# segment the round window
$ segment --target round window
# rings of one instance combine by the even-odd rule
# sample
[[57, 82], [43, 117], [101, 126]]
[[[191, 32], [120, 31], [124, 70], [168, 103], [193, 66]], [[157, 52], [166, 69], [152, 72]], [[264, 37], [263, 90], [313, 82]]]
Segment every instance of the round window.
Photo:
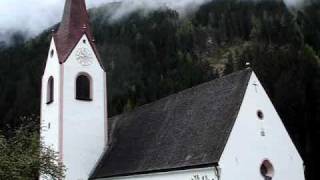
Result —
[[260, 167], [260, 171], [261, 175], [266, 179], [264, 180], [272, 180], [272, 179], [274, 175], [274, 170], [273, 166], [269, 160], [264, 160], [261, 165]]
[[262, 111], [260, 110], [258, 110], [257, 113], [258, 118], [262, 120], [264, 117], [264, 115]]

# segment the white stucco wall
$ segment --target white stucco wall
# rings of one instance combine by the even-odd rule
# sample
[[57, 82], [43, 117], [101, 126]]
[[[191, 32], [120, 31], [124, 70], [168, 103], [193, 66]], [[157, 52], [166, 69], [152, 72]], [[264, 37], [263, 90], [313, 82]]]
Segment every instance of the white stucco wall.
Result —
[[[61, 104], [59, 100], [60, 92], [60, 66], [57, 55], [56, 50], [54, 39], [52, 38], [47, 59], [46, 66], [42, 77], [41, 98], [41, 108], [40, 112], [41, 126], [41, 137], [43, 142], [45, 146], [51, 147], [54, 151], [59, 152], [59, 115], [60, 113], [59, 108]], [[48, 80], [52, 76], [54, 81], [53, 96], [53, 101], [51, 104], [47, 104], [47, 96]], [[52, 49], [54, 53], [52, 57], [50, 56]], [[40, 177], [41, 180], [46, 178]]]
[[[45, 69], [42, 79], [41, 102], [41, 125], [42, 129], [41, 130], [41, 136], [43, 141], [47, 146], [51, 146], [54, 150], [58, 152], [59, 126], [59, 107], [60, 103], [58, 98], [60, 95], [59, 88], [60, 90], [60, 81], [59, 83], [60, 75], [60, 66], [56, 52], [55, 44], [53, 38], [52, 38], [49, 51]], [[54, 80], [54, 100], [51, 104], [47, 104], [47, 93], [48, 79], [52, 76]], [[50, 53], [51, 49], [54, 51], [54, 55], [51, 58]], [[50, 128], [48, 127], [50, 122]]]
[[[274, 175], [273, 180], [304, 180], [304, 173], [303, 162], [288, 134], [284, 126], [275, 109], [257, 78], [255, 74], [253, 73], [250, 80], [238, 117], [222, 156], [219, 163], [221, 170], [221, 180], [264, 180], [260, 172], [260, 167], [263, 160], [267, 159], [273, 164], [274, 170]], [[257, 110], [261, 110], [264, 114], [263, 120], [259, 119], [257, 115]], [[264, 131], [265, 136], [261, 136], [261, 131]]]
[[188, 170], [174, 171], [162, 173], [157, 173], [142, 175], [138, 175], [123, 177], [118, 177], [99, 179], [100, 180], [149, 180], [218, 180], [218, 179], [215, 172], [216, 172], [214, 167], [210, 167], [206, 168], [194, 169]]
[[[99, 63], [90, 45], [86, 35], [84, 35], [75, 48], [66, 62], [62, 64], [63, 74], [63, 108], [62, 117], [63, 121], [62, 156], [63, 162], [67, 169], [66, 176], [66, 180], [84, 180], [88, 178], [91, 171], [95, 166], [103, 151], [105, 146], [106, 136], [105, 131], [107, 115], [106, 108], [106, 75]], [[83, 101], [75, 99], [75, 81], [80, 72], [90, 75], [92, 82], [92, 101]], [[92, 64], [88, 66], [81, 65], [76, 58], [76, 53], [79, 48], [87, 48], [93, 56]], [[82, 43], [84, 39], [87, 43]]]
[[[274, 170], [273, 180], [304, 180], [304, 171], [303, 162], [296, 148], [290, 138], [281, 120], [274, 107], [259, 81], [254, 73], [252, 73], [237, 119], [233, 128], [226, 146], [219, 162], [219, 179], [217, 176], [215, 168], [194, 169], [182, 171], [175, 171], [164, 173], [158, 173], [121, 177], [104, 178], [98, 180], [187, 180], [265, 180], [261, 174], [260, 169], [261, 165], [264, 160], [268, 160], [272, 163]], [[262, 120], [256, 115], [258, 110], [262, 111], [264, 116]]]
[[[106, 75], [99, 63], [85, 34], [75, 48], [65, 63], [60, 64], [57, 55], [55, 44], [53, 38], [52, 40], [46, 66], [42, 80], [41, 109], [41, 127], [42, 125], [41, 135], [45, 144], [52, 147], [55, 151], [60, 153], [60, 157], [67, 169], [66, 174], [66, 180], [83, 180], [88, 179], [90, 173], [95, 166], [105, 147], [107, 139], [107, 121], [106, 82]], [[76, 79], [80, 72], [87, 74], [91, 77], [92, 85], [92, 101], [81, 101], [75, 99], [75, 91]], [[92, 64], [87, 66], [81, 65], [76, 58], [76, 53], [79, 48], [86, 48], [92, 56]], [[50, 76], [54, 77], [54, 100], [52, 104], [47, 104], [47, 83]], [[53, 57], [49, 56], [52, 48], [55, 52]], [[47, 127], [50, 122], [50, 128]], [[84, 44], [83, 40], [87, 41]]]

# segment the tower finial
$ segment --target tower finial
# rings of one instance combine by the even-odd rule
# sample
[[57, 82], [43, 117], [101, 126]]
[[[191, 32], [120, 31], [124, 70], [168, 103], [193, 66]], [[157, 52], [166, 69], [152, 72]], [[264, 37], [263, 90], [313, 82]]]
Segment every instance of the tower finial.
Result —
[[[66, 0], [65, 5], [63, 17], [58, 30], [54, 37], [55, 37], [56, 44], [60, 63], [64, 63], [68, 57], [71, 53], [75, 46], [83, 35], [86, 34], [90, 42], [92, 42], [93, 36], [90, 29], [89, 22], [89, 18], [88, 13], [86, 7], [85, 0]], [[96, 51], [95, 47], [92, 48]], [[91, 45], [94, 46], [94, 44]]]

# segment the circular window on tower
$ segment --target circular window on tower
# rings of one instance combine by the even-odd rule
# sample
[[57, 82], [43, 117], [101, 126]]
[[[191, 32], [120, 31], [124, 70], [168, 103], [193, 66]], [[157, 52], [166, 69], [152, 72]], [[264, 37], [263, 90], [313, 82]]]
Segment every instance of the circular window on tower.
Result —
[[261, 165], [260, 168], [260, 172], [261, 174], [264, 178], [264, 180], [272, 180], [274, 176], [274, 168], [272, 164], [269, 160], [264, 160]]

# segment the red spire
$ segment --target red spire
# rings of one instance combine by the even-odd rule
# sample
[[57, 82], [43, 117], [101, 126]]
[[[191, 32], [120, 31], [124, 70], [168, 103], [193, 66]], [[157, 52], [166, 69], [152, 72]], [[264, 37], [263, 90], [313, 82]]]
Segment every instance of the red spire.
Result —
[[86, 34], [93, 48], [98, 59], [99, 59], [97, 51], [95, 46], [93, 42], [94, 40], [90, 29], [89, 22], [89, 17], [86, 8], [85, 0], [66, 0], [63, 17], [58, 30], [54, 37], [56, 44], [59, 59], [60, 63], [64, 63], [76, 45], [79, 41], [83, 34]]

